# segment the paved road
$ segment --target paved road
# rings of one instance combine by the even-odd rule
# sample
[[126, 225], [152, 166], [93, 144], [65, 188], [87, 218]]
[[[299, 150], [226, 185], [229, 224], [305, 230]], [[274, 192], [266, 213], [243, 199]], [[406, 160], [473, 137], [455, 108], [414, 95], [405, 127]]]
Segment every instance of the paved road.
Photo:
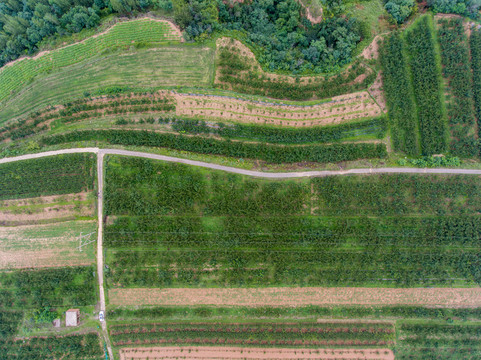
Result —
[[327, 170], [323, 171], [312, 171], [279, 173], [272, 173], [248, 170], [215, 164], [161, 155], [134, 151], [111, 149], [85, 148], [77, 148], [75, 149], [68, 149], [34, 154], [24, 155], [16, 157], [0, 159], [0, 164], [17, 161], [71, 153], [95, 153], [102, 156], [108, 154], [147, 158], [196, 166], [255, 177], [276, 179], [285, 178], [318, 177], [358, 174], [404, 173], [409, 174], [454, 174], [481, 175], [481, 170], [468, 169], [430, 168], [369, 168], [331, 171]]

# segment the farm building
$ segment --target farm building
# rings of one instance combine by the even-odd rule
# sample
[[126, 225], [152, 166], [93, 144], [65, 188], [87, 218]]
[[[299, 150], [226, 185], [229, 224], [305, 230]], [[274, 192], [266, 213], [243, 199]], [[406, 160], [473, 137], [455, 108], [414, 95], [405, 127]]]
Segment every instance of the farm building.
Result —
[[54, 319], [52, 322], [53, 326], [56, 328], [60, 328], [61, 326], [61, 320], [59, 319]]
[[79, 309], [70, 309], [66, 311], [66, 326], [78, 326], [79, 322], [80, 313]]

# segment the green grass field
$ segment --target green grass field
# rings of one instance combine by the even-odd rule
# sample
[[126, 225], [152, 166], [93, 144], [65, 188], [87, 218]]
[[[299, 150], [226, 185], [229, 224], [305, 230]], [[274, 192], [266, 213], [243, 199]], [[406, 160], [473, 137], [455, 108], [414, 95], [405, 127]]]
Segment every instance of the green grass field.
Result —
[[48, 106], [61, 104], [83, 96], [84, 92], [92, 93], [112, 86], [131, 87], [136, 89], [155, 88], [174, 86], [209, 86], [213, 72], [213, 60], [214, 50], [208, 47], [175, 45], [156, 48], [131, 50], [92, 57], [74, 65], [68, 66], [51, 73], [39, 76], [31, 83], [23, 88], [0, 107], [0, 123]]
[[141, 19], [117, 24], [105, 33], [100, 35], [91, 37], [82, 42], [52, 51], [46, 54], [40, 54], [39, 58], [27, 59], [17, 62], [9, 66], [3, 67], [0, 71], [0, 78], [2, 85], [0, 92], [0, 101], [2, 101], [12, 94], [17, 92], [20, 88], [30, 81], [36, 76], [43, 73], [48, 72], [86, 60], [103, 52], [107, 52], [113, 49], [143, 46], [154, 44], [179, 43], [180, 39], [179, 35], [174, 35], [174, 30], [168, 22], [161, 22], [150, 19]]
[[[95, 221], [69, 221], [55, 224], [27, 226], [0, 227], [0, 251], [2, 255], [0, 258], [0, 268], [6, 269], [10, 268], [31, 267], [71, 266], [75, 264], [91, 264], [95, 263], [97, 230], [97, 225]], [[84, 237], [79, 252], [79, 237], [81, 234], [90, 236]]]

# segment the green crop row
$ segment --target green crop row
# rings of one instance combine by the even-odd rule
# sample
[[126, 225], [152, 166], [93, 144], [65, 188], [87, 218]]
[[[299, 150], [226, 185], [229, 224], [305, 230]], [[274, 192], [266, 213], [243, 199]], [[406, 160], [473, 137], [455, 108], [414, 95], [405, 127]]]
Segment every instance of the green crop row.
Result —
[[155, 147], [160, 147], [206, 154], [227, 156], [231, 157], [263, 160], [270, 163], [313, 162], [327, 163], [372, 158], [386, 158], [387, 152], [385, 144], [359, 143], [352, 143], [325, 145], [291, 146], [284, 146], [221, 140], [201, 137], [195, 137], [145, 131], [111, 130], [84, 130], [46, 137], [41, 140], [44, 145], [60, 144], [77, 141], [98, 141], [110, 144]]
[[109, 311], [108, 316], [110, 320], [126, 321], [131, 320], [139, 321], [157, 319], [161, 320], [168, 319], [189, 319], [198, 318], [206, 320], [231, 317], [246, 319], [257, 318], [297, 318], [317, 318], [321, 317], [328, 318], [349, 318], [404, 319], [412, 318], [444, 320], [454, 318], [464, 320], [481, 320], [481, 308], [435, 308], [411, 306], [386, 306], [374, 307], [352, 306], [326, 307], [312, 305], [310, 306], [288, 307], [271, 307], [267, 306], [249, 307], [192, 306], [186, 307], [179, 306], [147, 307], [137, 309], [127, 308], [118, 308]]
[[392, 140], [394, 148], [404, 152], [409, 155], [420, 155], [416, 107], [414, 99], [411, 79], [406, 61], [404, 41], [399, 33], [395, 32], [388, 37], [384, 42], [380, 51], [380, 61], [382, 65], [384, 89], [389, 113]]
[[83, 306], [95, 304], [97, 300], [96, 291], [96, 281], [94, 267], [78, 267], [58, 268], [43, 270], [24, 270], [9, 272], [2, 272], [0, 279], [0, 308], [34, 308], [64, 306]]
[[340, 141], [349, 138], [354, 138], [360, 136], [367, 136], [380, 138], [384, 137], [386, 130], [386, 119], [383, 117], [361, 121], [331, 126], [300, 128], [276, 127], [261, 125], [253, 125], [241, 124], [227, 125], [223, 123], [217, 123], [213, 126], [199, 120], [181, 119], [176, 118], [169, 121], [173, 129], [178, 132], [184, 132], [194, 134], [214, 134], [227, 138], [252, 140], [271, 143], [292, 144], [315, 143], [322, 143]]
[[478, 138], [481, 134], [481, 81], [481, 30], [477, 29], [473, 29], [470, 38], [470, 44], [471, 56], [473, 76], [473, 93], [475, 112], [476, 117], [478, 124]]
[[475, 156], [479, 153], [475, 128], [476, 122], [474, 111], [471, 68], [467, 37], [466, 36], [462, 18], [456, 18], [448, 20], [440, 20], [440, 27], [438, 33], [441, 52], [441, 57], [443, 68], [443, 76], [448, 82], [448, 88], [450, 96], [447, 107], [447, 112], [451, 134], [450, 151], [453, 155], [466, 157]]
[[419, 20], [416, 24], [407, 31], [405, 36], [408, 50], [410, 57], [410, 61], [415, 99], [417, 104], [417, 110], [420, 128], [421, 140], [421, 147], [423, 155], [429, 155], [443, 153], [447, 150], [447, 128], [444, 104], [442, 96], [441, 71], [437, 53], [434, 29], [430, 15], [426, 15]]
[[0, 165], [0, 199], [9, 199], [33, 197], [47, 195], [74, 193], [85, 191], [93, 190], [95, 181], [95, 156], [90, 154], [69, 154], [21, 161], [3, 164]]
[[40, 360], [69, 359], [74, 360], [78, 359], [89, 360], [100, 360], [105, 359], [103, 350], [100, 343], [100, 336], [96, 333], [86, 333], [79, 335], [53, 336], [37, 337], [16, 340], [10, 339], [0, 339], [0, 359], [5, 360], [21, 359], [30, 360]]
[[402, 323], [399, 327], [399, 340], [395, 348], [396, 358], [404, 359], [478, 359], [481, 354], [481, 325], [477, 324], [459, 324], [433, 323]]
[[171, 35], [172, 29], [169, 24], [152, 20], [140, 19], [116, 24], [112, 29], [105, 34], [95, 37], [89, 38], [82, 42], [61, 49], [55, 50], [36, 59], [26, 59], [18, 62], [10, 66], [4, 67], [0, 70], [0, 102], [13, 93], [18, 92], [20, 88], [37, 76], [57, 69], [77, 63], [99, 54], [109, 49], [130, 47], [139, 44], [161, 43], [172, 42]]

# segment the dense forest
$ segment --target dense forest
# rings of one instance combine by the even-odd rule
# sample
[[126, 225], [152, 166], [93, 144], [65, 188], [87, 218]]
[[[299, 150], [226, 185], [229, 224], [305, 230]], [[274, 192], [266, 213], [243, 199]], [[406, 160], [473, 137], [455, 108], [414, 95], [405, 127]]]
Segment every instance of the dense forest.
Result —
[[[318, 24], [313, 24], [304, 16], [305, 12], [297, 0], [254, 0], [247, 2], [212, 0], [8, 0], [0, 3], [0, 66], [25, 54], [32, 54], [37, 50], [41, 42], [53, 36], [61, 36], [79, 32], [83, 29], [94, 28], [99, 25], [102, 18], [111, 14], [132, 15], [153, 10], [161, 10], [165, 13], [172, 14], [176, 23], [186, 31], [186, 37], [191, 40], [202, 40], [217, 32], [228, 32], [237, 36], [255, 49], [261, 63], [270, 70], [281, 70], [296, 73], [333, 71], [350, 62], [356, 45], [366, 36], [370, 36], [368, 24], [346, 16], [346, 5], [354, 0], [322, 0], [324, 20]], [[428, 0], [427, 5], [435, 12], [456, 13], [474, 18], [478, 17], [481, 0]], [[392, 17], [394, 23], [404, 23], [417, 8], [415, 0], [384, 0], [386, 10]]]

